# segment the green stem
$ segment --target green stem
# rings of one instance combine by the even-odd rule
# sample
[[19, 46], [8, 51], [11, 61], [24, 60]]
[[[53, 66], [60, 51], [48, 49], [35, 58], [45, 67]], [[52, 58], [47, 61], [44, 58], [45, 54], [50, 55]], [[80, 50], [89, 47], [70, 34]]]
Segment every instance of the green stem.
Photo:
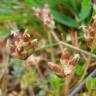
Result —
[[89, 54], [88, 60], [85, 67], [85, 70], [82, 77], [81, 78], [78, 82], [78, 84], [83, 80], [87, 73], [87, 71], [89, 67], [92, 56], [93, 51], [95, 46], [96, 38], [96, 37], [95, 35], [92, 45], [90, 55]]

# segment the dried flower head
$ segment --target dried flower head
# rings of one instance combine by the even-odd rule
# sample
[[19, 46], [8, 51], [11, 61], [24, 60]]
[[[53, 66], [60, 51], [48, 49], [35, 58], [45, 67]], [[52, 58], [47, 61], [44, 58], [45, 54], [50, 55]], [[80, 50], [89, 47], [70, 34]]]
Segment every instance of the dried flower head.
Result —
[[74, 70], [76, 66], [77, 62], [80, 57], [79, 54], [74, 54], [74, 56], [70, 56], [69, 59], [65, 60], [67, 59], [60, 59], [60, 61], [63, 67], [65, 76], [70, 75], [73, 71], [74, 73]]
[[65, 77], [64, 71], [62, 67], [60, 65], [52, 63], [53, 62], [48, 62], [48, 65], [51, 70], [57, 75], [60, 77]]
[[62, 54], [61, 59], [69, 59], [70, 55], [67, 49], [65, 48]]
[[80, 57], [79, 54], [76, 54], [70, 58], [68, 64], [71, 65], [75, 66], [77, 62]]
[[23, 37], [23, 41], [25, 42], [29, 41], [31, 37], [29, 33], [28, 35], [28, 32], [24, 32]]
[[12, 34], [13, 36], [14, 41], [19, 42], [21, 39], [21, 35], [19, 33], [15, 32]]
[[14, 33], [16, 32], [12, 33], [11, 39], [10, 37], [7, 41], [6, 47], [9, 49], [9, 53], [13, 56], [15, 56], [21, 59], [25, 59], [35, 51], [35, 44], [37, 40], [38, 39], [31, 40], [31, 37], [29, 33], [28, 32], [24, 32], [21, 36], [21, 34], [19, 34], [19, 32]]
[[64, 52], [63, 52], [61, 57], [60, 60], [61, 65], [55, 64], [51, 62], [52, 63], [49, 62], [48, 64], [50, 69], [55, 72], [58, 76], [63, 77], [65, 77], [73, 73], [76, 67], [77, 62], [80, 57], [79, 54], [75, 54], [72, 56], [70, 56], [68, 50], [66, 49], [64, 49]]
[[55, 23], [53, 19], [53, 17], [49, 9], [49, 6], [47, 4], [43, 7], [45, 8], [40, 9], [42, 8], [36, 8], [34, 7], [32, 8], [34, 12], [38, 19], [39, 18], [48, 28], [53, 29], [55, 28]]
[[85, 36], [87, 44], [88, 47], [91, 48], [93, 43], [94, 38], [96, 35], [96, 20], [94, 20], [94, 21], [91, 26], [90, 26], [84, 30], [85, 34]]

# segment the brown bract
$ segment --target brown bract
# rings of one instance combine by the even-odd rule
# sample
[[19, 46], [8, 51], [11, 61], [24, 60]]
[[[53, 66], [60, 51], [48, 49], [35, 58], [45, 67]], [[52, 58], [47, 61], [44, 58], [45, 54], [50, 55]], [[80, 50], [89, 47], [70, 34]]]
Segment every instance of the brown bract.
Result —
[[66, 48], [66, 51], [64, 48], [64, 51], [60, 59], [60, 63], [62, 64], [55, 64], [51, 62], [48, 62], [48, 65], [50, 69], [54, 72], [55, 72], [55, 74], [61, 77], [67, 77], [67, 76], [72, 74], [75, 70], [77, 62], [79, 58], [79, 54], [75, 54], [71, 56], [69, 56], [69, 53]]
[[38, 39], [33, 39], [32, 41], [30, 34], [28, 32], [24, 32], [22, 35], [18, 32], [19, 33], [15, 32], [14, 32], [11, 37], [11, 39], [10, 37], [7, 41], [6, 47], [9, 49], [9, 54], [12, 56], [16, 57], [20, 59], [25, 59], [30, 56], [30, 55], [34, 53], [35, 49], [35, 44], [37, 40]]

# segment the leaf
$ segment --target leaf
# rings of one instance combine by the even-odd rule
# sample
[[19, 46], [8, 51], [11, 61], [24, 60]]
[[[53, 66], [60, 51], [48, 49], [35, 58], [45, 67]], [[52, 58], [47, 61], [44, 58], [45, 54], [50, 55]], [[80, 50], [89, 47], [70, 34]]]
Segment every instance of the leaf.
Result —
[[[75, 2], [79, 0], [70, 0], [72, 7], [75, 13], [78, 14], [77, 2]], [[68, 1], [69, 0], [67, 0], [67, 1]]]
[[11, 63], [13, 66], [12, 74], [18, 78], [22, 77], [22, 76], [24, 72], [24, 66], [23, 65], [24, 61], [23, 60], [15, 59], [11, 59]]
[[24, 3], [28, 5], [26, 6], [33, 7], [31, 6], [39, 7], [43, 7], [44, 3], [44, 0], [25, 0]]
[[42, 90], [47, 87], [48, 81], [44, 80], [42, 80], [44, 81], [39, 83], [36, 85], [40, 87], [39, 88], [43, 89]]
[[71, 0], [62, 0], [63, 2], [62, 3], [65, 8], [69, 10], [75, 15], [76, 13], [73, 7], [72, 6], [71, 2], [69, 1]]
[[86, 82], [86, 87], [89, 91], [92, 90], [96, 90], [96, 78], [93, 78], [91, 77], [87, 79]]
[[21, 88], [28, 88], [28, 86], [33, 85], [31, 84], [35, 82], [35, 77], [33, 77], [37, 75], [36, 74], [35, 70], [30, 70], [30, 71], [25, 73], [22, 77], [21, 82]]
[[69, 27], [71, 27], [75, 28], [79, 25], [78, 24], [75, 20], [70, 17], [66, 15], [62, 14], [56, 10], [52, 10], [52, 13], [55, 20], [60, 23]]
[[96, 90], [96, 78], [94, 78], [92, 82], [93, 82], [93, 89]]
[[86, 84], [86, 88], [89, 90], [93, 89], [92, 88], [92, 82], [93, 78], [91, 77], [87, 79], [85, 83]]
[[57, 76], [52, 74], [52, 77], [50, 81], [54, 90], [55, 89], [57, 88], [58, 89], [62, 87], [63, 87], [64, 83], [64, 80], [61, 78], [57, 77]]
[[15, 15], [11, 14], [13, 15], [1, 15], [0, 18], [0, 23], [8, 21], [19, 21], [20, 22], [22, 20], [26, 19], [28, 17], [27, 14], [21, 14], [23, 15], [19, 14], [21, 15], [17, 14], [18, 15], [14, 14]]
[[56, 0], [47, 0], [47, 2], [52, 8], [56, 8], [59, 7], [57, 6], [61, 4], [59, 3], [58, 5], [58, 1]]
[[81, 11], [79, 15], [80, 20], [82, 21], [88, 17], [90, 13], [91, 9], [91, 2], [92, 4], [91, 0], [83, 0], [82, 2]]
[[78, 65], [76, 69], [76, 73], [78, 76], [82, 76], [84, 72], [84, 68], [82, 66]]
[[7, 8], [0, 8], [0, 15], [7, 15], [12, 14], [11, 10]]
[[51, 77], [50, 82], [52, 87], [53, 93], [54, 95], [52, 96], [59, 96], [60, 94], [61, 89], [63, 89], [64, 85], [64, 79], [60, 78], [53, 74], [51, 74]]
[[43, 90], [41, 90], [38, 95], [39, 96], [46, 96], [47, 95], [45, 91]]
[[0, 32], [0, 40], [3, 40], [9, 36], [11, 32], [10, 29], [4, 29], [4, 30]]
[[16, 66], [16, 64], [13, 68], [12, 74], [17, 77], [20, 78], [23, 74], [24, 70], [23, 66]]

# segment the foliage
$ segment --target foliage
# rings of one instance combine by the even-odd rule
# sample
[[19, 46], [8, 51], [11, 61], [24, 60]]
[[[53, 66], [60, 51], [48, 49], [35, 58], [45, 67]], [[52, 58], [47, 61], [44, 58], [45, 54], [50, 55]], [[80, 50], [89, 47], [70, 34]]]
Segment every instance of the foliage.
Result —
[[34, 83], [35, 81], [34, 75], [36, 75], [34, 70], [30, 70], [30, 72], [26, 73], [22, 76], [21, 83], [21, 88], [22, 88], [26, 89], [27, 87], [32, 85], [33, 81]]
[[78, 76], [82, 76], [84, 72], [84, 67], [80, 65], [78, 65], [76, 69], [76, 73]]
[[[78, 28], [78, 26], [80, 26], [81, 21], [84, 22], [85, 22], [87, 18], [88, 18], [91, 13], [92, 8], [91, 7], [91, 2], [92, 4], [91, 0], [83, 0], [81, 1], [83, 2], [79, 2], [82, 0], [60, 0], [61, 1], [57, 0], [49, 0], [46, 2], [46, 0], [27, 0], [21, 1], [17, 0], [11, 1], [8, 0], [6, 3], [6, 0], [1, 0], [0, 3], [1, 3], [0, 6], [1, 4], [0, 13], [0, 22], [3, 23], [11, 21], [12, 22], [16, 22], [18, 26], [20, 26], [21, 29], [25, 29], [26, 28], [30, 30], [30, 31], [34, 31], [41, 32], [39, 33], [46, 36], [44, 28], [41, 22], [39, 22], [37, 18], [35, 18], [33, 13], [32, 11], [32, 7], [34, 6], [39, 7], [43, 7], [45, 3], [47, 4], [48, 3], [50, 7], [50, 8], [55, 20], [59, 23], [65, 26], [65, 25], [69, 27]], [[31, 26], [34, 26], [32, 29]], [[3, 38], [5, 37], [0, 37]], [[0, 36], [2, 36], [1, 34]]]
[[86, 87], [89, 91], [92, 90], [96, 90], [96, 78], [88, 78], [86, 81]]
[[[85, 78], [92, 71], [96, 68], [96, 32], [96, 14], [95, 10], [96, 4], [93, 10], [94, 1], [90, 0], [0, 0], [0, 96], [14, 96], [14, 94], [17, 96], [66, 96], [70, 95], [69, 93], [73, 90], [76, 85], [82, 82]], [[94, 96], [96, 89], [96, 78], [87, 78], [84, 89], [83, 95], [87, 94], [88, 95], [92, 94]], [[26, 53], [26, 58], [22, 58]], [[93, 15], [94, 17], [95, 19], [93, 19]], [[53, 28], [52, 23], [54, 26]], [[36, 47], [35, 45], [36, 42]]]
[[51, 75], [51, 79], [50, 82], [52, 87], [53, 93], [54, 96], [58, 96], [60, 93], [58, 92], [62, 91], [62, 90], [64, 86], [64, 81], [61, 77], [61, 79], [59, 78], [55, 75]]
[[13, 67], [12, 74], [18, 78], [21, 78], [24, 73], [24, 66], [23, 65], [24, 61], [17, 59], [13, 59], [12, 58], [11, 63]]

